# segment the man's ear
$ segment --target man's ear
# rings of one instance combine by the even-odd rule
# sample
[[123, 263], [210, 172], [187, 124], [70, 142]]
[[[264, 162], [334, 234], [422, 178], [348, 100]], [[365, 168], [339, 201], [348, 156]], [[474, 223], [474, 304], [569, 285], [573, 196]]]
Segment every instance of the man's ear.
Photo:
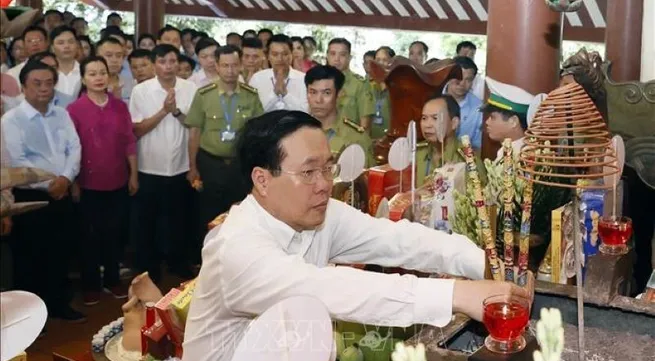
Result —
[[451, 126], [453, 131], [457, 131], [458, 128], [460, 124], [460, 118], [458, 117], [453, 117], [451, 120]]
[[260, 167], [254, 167], [251, 173], [251, 177], [253, 184], [254, 189], [262, 196], [266, 196], [268, 192], [270, 181], [271, 175], [270, 171]]
[[521, 127], [520, 121], [517, 115], [512, 115], [508, 120], [513, 128], [517, 127]]

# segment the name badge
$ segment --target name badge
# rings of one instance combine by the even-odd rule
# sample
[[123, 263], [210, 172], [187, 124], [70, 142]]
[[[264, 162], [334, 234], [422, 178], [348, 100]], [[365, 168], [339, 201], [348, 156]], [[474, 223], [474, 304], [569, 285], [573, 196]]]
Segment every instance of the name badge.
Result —
[[383, 117], [379, 116], [374, 116], [373, 121], [374, 124], [378, 125], [382, 125], [384, 122], [384, 121]]
[[235, 133], [234, 131], [226, 130], [221, 133], [221, 141], [224, 142], [230, 142], [234, 140], [235, 138]]

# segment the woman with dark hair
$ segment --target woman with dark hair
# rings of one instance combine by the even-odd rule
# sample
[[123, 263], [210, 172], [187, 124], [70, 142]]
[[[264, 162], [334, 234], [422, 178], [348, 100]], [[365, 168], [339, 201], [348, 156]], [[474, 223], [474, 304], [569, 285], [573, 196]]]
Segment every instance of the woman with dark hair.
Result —
[[8, 47], [8, 55], [10, 60], [10, 64], [12, 67], [22, 63], [27, 59], [28, 55], [24, 48], [24, 40], [22, 36], [20, 37], [14, 38], [11, 42]]
[[[78, 100], [68, 106], [68, 111], [77, 131], [82, 147], [81, 167], [79, 175], [73, 186], [72, 195], [74, 200], [79, 202], [84, 224], [82, 280], [84, 304], [88, 306], [99, 303], [101, 289], [119, 299], [127, 297], [127, 288], [120, 284], [119, 265], [123, 216], [128, 210], [128, 195], [134, 195], [138, 189], [136, 146], [136, 139], [132, 131], [131, 117], [126, 104], [108, 92], [109, 74], [108, 66], [103, 57], [91, 56], [82, 62], [80, 69], [82, 80], [82, 92]], [[99, 270], [100, 265], [104, 266], [104, 276], [102, 280]]]
[[306, 73], [310, 69], [316, 65], [317, 63], [308, 58], [307, 54], [302, 38], [298, 37], [290, 37], [293, 45], [292, 52], [293, 61], [292, 59], [292, 67], [297, 70]]

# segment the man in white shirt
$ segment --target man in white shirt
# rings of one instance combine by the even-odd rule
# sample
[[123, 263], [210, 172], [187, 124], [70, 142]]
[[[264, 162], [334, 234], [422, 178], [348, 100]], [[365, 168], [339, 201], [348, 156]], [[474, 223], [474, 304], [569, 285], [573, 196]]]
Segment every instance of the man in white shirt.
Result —
[[[474, 61], [477, 49], [476, 45], [469, 41], [462, 41], [457, 45], [456, 50], [456, 56], [464, 56], [469, 58]], [[474, 79], [470, 90], [476, 97], [480, 99], [484, 99], [485, 93], [485, 76], [478, 72]]]
[[[203, 250], [203, 261], [186, 324], [183, 361], [230, 360], [250, 321], [278, 302], [291, 296], [311, 296], [321, 301], [334, 319], [380, 326], [409, 326], [413, 324], [427, 324], [441, 327], [450, 322], [453, 312], [462, 312], [480, 321], [482, 317], [484, 299], [495, 294], [515, 294], [528, 298], [532, 297], [532, 277], [526, 290], [505, 282], [483, 281], [485, 270], [485, 252], [461, 235], [450, 235], [405, 220], [395, 223], [386, 219], [376, 219], [330, 197], [334, 178], [339, 172], [320, 122], [303, 112], [275, 111], [247, 121], [237, 145], [237, 155], [244, 181], [251, 187], [251, 193], [238, 205], [232, 207], [223, 224], [206, 238]], [[436, 279], [375, 273], [344, 267], [329, 267], [329, 264], [363, 263], [464, 276], [478, 281]]]
[[[30, 26], [23, 31], [23, 36], [25, 47], [25, 51], [27, 55], [26, 60], [33, 55], [42, 52], [47, 51], [49, 46], [47, 33], [43, 28], [36, 26]], [[21, 83], [19, 77], [21, 71], [27, 61], [27, 60], [8, 70], [6, 73], [12, 76], [21, 87]]]
[[[168, 256], [168, 264], [172, 271], [184, 277], [190, 277], [183, 241], [186, 225], [185, 218], [188, 212], [187, 200], [191, 198], [192, 190], [185, 177], [189, 169], [188, 150], [188, 133], [184, 122], [197, 88], [192, 82], [177, 77], [179, 49], [167, 44], [156, 45], [152, 52], [152, 59], [155, 66], [156, 77], [145, 81], [134, 87], [130, 101], [130, 111], [134, 125], [134, 132], [138, 138], [139, 190], [137, 194], [137, 203], [140, 233], [137, 249], [137, 267], [142, 271], [148, 271], [155, 282], [159, 281], [161, 274], [160, 266], [163, 254]], [[162, 242], [156, 231], [161, 221], [165, 223], [167, 237], [169, 242]]]
[[81, 83], [80, 66], [76, 59], [78, 48], [78, 42], [76, 38], [74, 29], [66, 26], [61, 26], [56, 28], [51, 32], [50, 37], [52, 43], [52, 47], [57, 60], [59, 74], [56, 89], [62, 93], [77, 98], [79, 92], [81, 87]]
[[268, 59], [272, 68], [262, 70], [253, 75], [249, 83], [249, 85], [257, 89], [260, 99], [265, 111], [279, 110], [283, 109], [290, 110], [298, 110], [308, 112], [308, 107], [306, 89], [304, 82], [304, 73], [291, 68], [292, 52], [292, 43], [289, 37], [278, 33], [270, 38], [268, 48]]
[[193, 74], [188, 80], [194, 82], [198, 88], [200, 88], [219, 80], [217, 69], [216, 51], [218, 47], [218, 43], [212, 38], [203, 38], [195, 45], [195, 53], [197, 56], [201, 69]]

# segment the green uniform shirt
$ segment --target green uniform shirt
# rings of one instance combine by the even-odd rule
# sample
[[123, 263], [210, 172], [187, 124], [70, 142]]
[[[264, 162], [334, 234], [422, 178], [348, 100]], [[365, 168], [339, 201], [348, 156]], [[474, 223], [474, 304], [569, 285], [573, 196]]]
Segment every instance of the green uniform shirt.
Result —
[[[263, 113], [263, 108], [256, 90], [243, 83], [239, 83], [234, 93], [230, 96], [222, 89], [219, 83], [213, 83], [199, 89], [196, 93], [185, 121], [186, 126], [201, 129], [200, 148], [216, 156], [223, 157], [234, 157], [234, 144], [238, 133], [247, 120]], [[231, 140], [222, 140], [222, 133], [228, 130], [228, 124], [231, 131], [235, 132], [235, 138]], [[229, 123], [227, 118], [232, 119]]]
[[[390, 98], [388, 89], [382, 90], [381, 86], [378, 83], [371, 80], [367, 82], [367, 86], [373, 97], [375, 110], [371, 126], [371, 135], [372, 139], [379, 139], [384, 137], [390, 126], [390, 120], [391, 116], [390, 111]], [[379, 116], [382, 120], [381, 124], [375, 119]]]
[[[434, 149], [433, 145], [426, 142], [422, 142], [417, 146], [416, 161], [416, 172], [417, 186], [422, 186], [425, 182], [427, 177], [431, 176], [434, 169], [441, 167], [442, 162], [441, 159], [432, 159]], [[454, 138], [450, 138], [454, 141], [447, 142], [444, 149], [443, 164], [453, 164], [463, 162], [465, 162], [464, 156], [458, 150], [462, 148], [461, 143]], [[477, 165], [477, 169], [481, 182], [486, 183], [486, 170], [479, 154], [476, 151], [475, 156], [475, 161]]]
[[350, 145], [356, 143], [362, 147], [366, 156], [366, 162], [365, 167], [370, 167], [375, 165], [373, 153], [373, 145], [371, 139], [364, 129], [351, 120], [345, 117], [337, 116], [337, 122], [330, 128], [325, 130], [326, 136], [328, 137], [330, 149], [337, 160], [341, 152]]
[[366, 85], [364, 78], [349, 71], [344, 72], [345, 78], [345, 84], [340, 92], [337, 106], [339, 114], [359, 124], [361, 118], [365, 116], [371, 116], [375, 114], [375, 102], [369, 88]]

